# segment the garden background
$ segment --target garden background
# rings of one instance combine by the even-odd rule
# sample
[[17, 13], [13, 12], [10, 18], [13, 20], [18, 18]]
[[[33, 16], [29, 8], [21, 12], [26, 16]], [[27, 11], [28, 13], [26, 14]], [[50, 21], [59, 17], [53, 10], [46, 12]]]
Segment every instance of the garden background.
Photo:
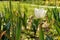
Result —
[[1, 0], [0, 3], [0, 40], [60, 40], [60, 0]]

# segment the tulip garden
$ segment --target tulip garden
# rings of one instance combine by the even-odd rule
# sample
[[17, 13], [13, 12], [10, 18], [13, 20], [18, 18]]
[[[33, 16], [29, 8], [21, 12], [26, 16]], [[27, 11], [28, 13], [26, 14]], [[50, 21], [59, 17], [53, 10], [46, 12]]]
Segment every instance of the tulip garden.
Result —
[[1, 2], [0, 0], [0, 40], [60, 40], [60, 7], [56, 6], [45, 6], [34, 4], [28, 3], [17, 1], [3, 1]]

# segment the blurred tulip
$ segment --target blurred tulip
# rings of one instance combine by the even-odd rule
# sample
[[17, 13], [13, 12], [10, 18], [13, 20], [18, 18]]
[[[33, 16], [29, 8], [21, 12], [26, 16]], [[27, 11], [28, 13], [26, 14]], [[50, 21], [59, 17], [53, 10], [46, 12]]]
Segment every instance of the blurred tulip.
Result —
[[39, 9], [35, 8], [34, 13], [35, 11], [35, 16], [38, 18], [44, 18], [46, 14], [47, 10], [43, 9], [44, 8]]

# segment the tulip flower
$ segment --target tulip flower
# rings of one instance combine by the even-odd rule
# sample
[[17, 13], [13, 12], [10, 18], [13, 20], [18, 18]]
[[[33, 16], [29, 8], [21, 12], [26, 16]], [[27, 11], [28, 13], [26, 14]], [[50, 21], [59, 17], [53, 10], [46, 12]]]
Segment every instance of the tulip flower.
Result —
[[[45, 9], [41, 8], [39, 9], [35, 8], [35, 10], [34, 10], [36, 18], [44, 18], [46, 14], [47, 11]], [[40, 23], [39, 28], [40, 32], [39, 33], [39, 40], [44, 40], [44, 34], [42, 30], [42, 23]], [[42, 21], [41, 19], [40, 21]]]
[[44, 18], [46, 14], [47, 10], [43, 9], [44, 8], [39, 9], [35, 8], [35, 10], [34, 10], [36, 18]]

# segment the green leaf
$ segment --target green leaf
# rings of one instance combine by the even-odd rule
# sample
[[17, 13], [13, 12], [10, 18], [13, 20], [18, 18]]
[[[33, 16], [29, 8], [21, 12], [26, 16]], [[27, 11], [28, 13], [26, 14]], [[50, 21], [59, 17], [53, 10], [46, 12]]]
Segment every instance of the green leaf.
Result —
[[42, 30], [42, 28], [40, 28], [40, 34], [39, 32], [40, 35], [39, 36], [40, 40], [44, 40], [44, 34]]
[[18, 17], [17, 22], [16, 33], [16, 40], [20, 40], [21, 36], [21, 19], [22, 18]]
[[53, 10], [52, 8], [53, 15], [56, 20], [57, 20], [56, 12], [56, 8], [54, 8]]
[[25, 7], [24, 15], [22, 19], [23, 26], [26, 28], [27, 24], [27, 17], [26, 12], [27, 14], [27, 9]]
[[60, 22], [59, 18], [60, 20], [59, 16], [59, 12], [57, 8], [54, 8], [53, 10], [53, 14], [55, 21], [54, 26], [55, 24], [55, 29], [56, 29], [59, 35], [60, 35], [60, 24], [59, 26]]
[[55, 28], [57, 31], [60, 36], [60, 29], [57, 24], [54, 24]]
[[41, 24], [42, 20], [40, 20], [39, 32], [39, 38], [40, 40], [44, 40], [44, 33], [42, 29], [42, 22]]
[[59, 14], [59, 12], [57, 8], [53, 8], [55, 9], [52, 9], [53, 13], [53, 15], [56, 21], [60, 21]]
[[51, 9], [48, 9], [47, 15], [48, 19], [49, 23], [52, 18], [52, 13]]
[[19, 13], [17, 17], [17, 22], [16, 33], [16, 40], [21, 40], [21, 31], [22, 19], [20, 7], [20, 4], [18, 8], [20, 9], [18, 9], [18, 13]]

